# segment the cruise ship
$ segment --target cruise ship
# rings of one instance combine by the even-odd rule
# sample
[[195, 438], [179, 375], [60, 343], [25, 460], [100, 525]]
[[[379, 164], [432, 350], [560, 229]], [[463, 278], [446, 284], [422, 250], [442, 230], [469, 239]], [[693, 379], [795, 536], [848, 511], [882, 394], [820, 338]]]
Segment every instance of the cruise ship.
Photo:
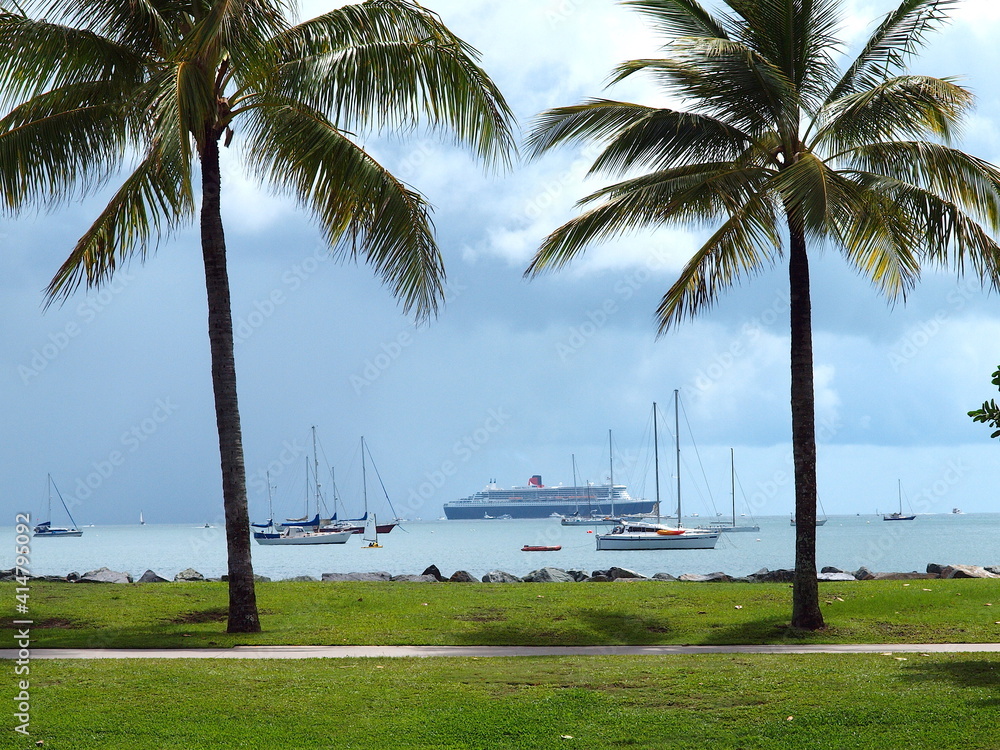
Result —
[[566, 516], [592, 516], [646, 514], [654, 512], [655, 501], [632, 499], [624, 485], [615, 485], [609, 489], [609, 485], [561, 486], [544, 487], [540, 475], [533, 475], [527, 486], [508, 489], [499, 488], [494, 480], [484, 489], [466, 498], [444, 503], [443, 507], [447, 519], [545, 518], [553, 515]]

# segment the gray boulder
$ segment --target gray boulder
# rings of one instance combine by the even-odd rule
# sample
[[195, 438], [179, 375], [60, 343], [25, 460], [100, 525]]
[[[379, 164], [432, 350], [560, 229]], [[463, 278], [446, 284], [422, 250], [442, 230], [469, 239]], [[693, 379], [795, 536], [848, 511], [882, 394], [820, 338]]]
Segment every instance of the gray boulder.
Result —
[[606, 575], [602, 575], [594, 575], [585, 580], [588, 582], [610, 582], [613, 580]]
[[132, 583], [132, 578], [128, 573], [110, 570], [106, 566], [86, 573], [79, 579], [79, 583]]
[[393, 576], [391, 580], [395, 582], [419, 582], [438, 583], [439, 581], [435, 576], [427, 574], [416, 575], [412, 574], [404, 574]]
[[651, 580], [661, 581], [676, 582], [678, 579], [674, 576], [667, 573], [661, 572], [653, 575]]
[[680, 576], [678, 580], [688, 582], [731, 582], [733, 578], [722, 572], [716, 572], [708, 574], [684, 574]]
[[608, 577], [610, 580], [610, 571], [606, 569], [602, 570], [594, 570], [591, 574], [591, 578], [596, 577]]
[[575, 582], [575, 579], [565, 571], [561, 569], [550, 567], [546, 567], [533, 571], [522, 579], [526, 582], [538, 582], [542, 583], [551, 582]]
[[364, 573], [360, 572], [344, 573], [326, 573], [322, 574], [322, 581], [327, 582], [368, 581], [390, 581], [392, 578], [391, 574], [383, 571], [371, 572]]
[[16, 580], [16, 569], [10, 569], [0, 570], [0, 582], [7, 582]]
[[999, 574], [1000, 574], [1000, 566], [984, 566], [985, 570], [986, 570], [992, 573]]
[[454, 583], [474, 583], [478, 580], [475, 578], [468, 572], [463, 570], [459, 570], [452, 574], [452, 576], [447, 580]]
[[522, 579], [506, 572], [498, 570], [491, 570], [482, 577], [482, 582], [487, 583], [517, 583], [522, 582]]
[[940, 575], [945, 566], [935, 563], [929, 563], [926, 567], [926, 572], [931, 574]]
[[874, 580], [915, 580], [936, 579], [939, 575], [927, 573], [919, 573], [920, 572], [879, 572], [874, 575]]
[[430, 575], [434, 576], [437, 581], [442, 582], [448, 581], [440, 572], [436, 565], [432, 564], [423, 571], [421, 575]]
[[148, 568], [136, 582], [139, 583], [155, 583], [168, 582], [168, 579], [161, 577]]
[[856, 580], [872, 580], [875, 578], [875, 574], [866, 567], [863, 566], [853, 573]]
[[567, 571], [566, 571], [575, 581], [580, 582], [587, 580], [589, 577], [587, 573], [583, 571], [579, 570], [572, 569]]
[[853, 574], [844, 572], [822, 572], [817, 575], [817, 581], [855, 581], [857, 580]]
[[318, 579], [310, 575], [301, 575], [288, 578], [282, 580], [289, 582], [316, 582]]
[[1000, 575], [991, 572], [980, 566], [966, 565], [949, 565], [942, 569], [940, 577], [948, 579], [959, 578], [1000, 578]]
[[637, 579], [648, 580], [647, 577], [628, 569], [617, 567], [612, 567], [608, 572], [608, 577], [614, 580], [625, 579]]
[[[68, 582], [74, 582], [79, 581], [80, 577], [81, 577], [79, 573], [75, 571], [71, 571], [66, 575], [65, 580]], [[0, 580], [4, 580], [1, 577]]]
[[824, 566], [820, 572], [824, 574], [831, 573], [844, 573], [848, 572], [836, 567], [830, 566]]
[[187, 582], [204, 581], [205, 577], [200, 573], [192, 568], [187, 568], [176, 574], [174, 578], [174, 582]]
[[747, 577], [750, 582], [765, 583], [791, 583], [794, 579], [794, 570], [786, 569], [771, 570], [763, 568]]

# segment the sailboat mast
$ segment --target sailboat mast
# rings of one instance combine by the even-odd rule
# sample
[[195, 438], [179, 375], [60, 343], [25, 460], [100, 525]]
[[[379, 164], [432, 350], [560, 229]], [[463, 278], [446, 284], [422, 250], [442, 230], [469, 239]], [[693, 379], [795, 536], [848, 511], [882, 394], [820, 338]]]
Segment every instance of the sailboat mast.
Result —
[[682, 526], [681, 520], [682, 516], [681, 505], [681, 465], [679, 435], [679, 392], [676, 388], [674, 392], [675, 402], [675, 428], [677, 491], [677, 503], [678, 529]]
[[316, 511], [318, 516], [320, 513], [320, 490], [321, 486], [319, 477], [318, 464], [318, 459], [316, 435], [316, 427], [312, 426], [312, 435], [314, 454], [314, 473], [316, 496]]
[[366, 483], [366, 472], [365, 449], [365, 441], [363, 435], [361, 438], [362, 466], [363, 488], [364, 513], [367, 518], [368, 507]]
[[575, 454], [571, 454], [571, 458], [573, 479], [574, 495], [576, 499], [575, 508], [575, 515], [579, 516], [579, 494], [577, 488], [577, 476], [576, 469]]
[[52, 483], [51, 474], [47, 474], [48, 490], [48, 504], [47, 515], [46, 520], [50, 521], [52, 520], [51, 507]]
[[610, 466], [609, 489], [609, 498], [611, 506], [611, 516], [615, 517], [614, 504], [614, 496], [613, 489], [614, 485], [613, 476], [613, 459], [612, 436], [612, 432], [609, 428], [609, 458]]
[[658, 448], [657, 413], [657, 404], [653, 401], [653, 423], [654, 445], [655, 492], [656, 504], [657, 524], [660, 520], [660, 496], [659, 473]]
[[735, 499], [735, 479], [734, 456], [734, 449], [731, 447], [731, 482], [732, 504], [733, 527], [736, 528]]

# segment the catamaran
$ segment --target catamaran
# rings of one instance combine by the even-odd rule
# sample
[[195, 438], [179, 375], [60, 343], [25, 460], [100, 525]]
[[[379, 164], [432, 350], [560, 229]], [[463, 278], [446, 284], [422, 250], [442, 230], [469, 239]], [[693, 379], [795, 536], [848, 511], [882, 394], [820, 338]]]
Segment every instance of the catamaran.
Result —
[[677, 464], [677, 527], [660, 524], [659, 472], [656, 403], [653, 404], [654, 462], [655, 472], [657, 517], [655, 522], [635, 521], [624, 521], [606, 534], [596, 535], [597, 550], [658, 550], [691, 549], [713, 549], [720, 535], [719, 530], [684, 528], [681, 524], [681, 484], [679, 428], [679, 394], [675, 389], [675, 429]]
[[[50, 474], [48, 475], [48, 505], [47, 520], [40, 523], [33, 528], [33, 537], [81, 537], [83, 533], [78, 527]], [[52, 497], [52, 493], [53, 487], [67, 515], [72, 523], [72, 527], [55, 527], [51, 525], [52, 511], [51, 513]]]

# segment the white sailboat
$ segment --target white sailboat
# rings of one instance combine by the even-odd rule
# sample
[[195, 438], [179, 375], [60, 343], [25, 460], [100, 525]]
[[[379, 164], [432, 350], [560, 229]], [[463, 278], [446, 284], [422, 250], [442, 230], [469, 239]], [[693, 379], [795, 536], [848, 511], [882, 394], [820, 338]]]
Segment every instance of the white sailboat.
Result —
[[[78, 527], [50, 474], [47, 475], [48, 481], [48, 501], [47, 520], [40, 523], [33, 528], [33, 537], [81, 537], [83, 533]], [[67, 515], [72, 523], [72, 527], [55, 527], [51, 525], [52, 511], [51, 513], [52, 497], [52, 493], [53, 487]]]
[[659, 487], [658, 442], [656, 410], [656, 403], [653, 404], [654, 448], [654, 463], [655, 469], [657, 518], [655, 523], [640, 521], [623, 520], [621, 524], [613, 528], [610, 533], [596, 535], [597, 550], [665, 550], [688, 549], [713, 549], [720, 535], [718, 530], [684, 528], [681, 523], [681, 497], [679, 423], [679, 394], [675, 389], [675, 428], [677, 463], [677, 527], [660, 524], [659, 510], [660, 506]]
[[367, 519], [363, 535], [363, 541], [369, 542], [364, 548], [380, 548], [383, 546], [378, 543], [378, 532], [376, 515], [372, 512], [371, 517]]
[[[354, 534], [350, 530], [306, 530], [315, 527], [302, 525], [294, 525], [288, 521], [279, 526], [274, 523], [271, 495], [271, 486], [268, 472], [267, 477], [269, 508], [269, 518], [266, 524], [250, 524], [261, 531], [254, 531], [253, 536], [258, 544], [268, 546], [298, 546], [324, 544], [344, 544]], [[316, 486], [317, 510], [319, 502], [320, 494], [320, 487], [317, 480]], [[320, 516], [317, 511], [317, 521]]]
[[731, 483], [732, 505], [732, 522], [724, 521], [720, 521], [710, 522], [709, 528], [729, 533], [738, 532], [757, 532], [761, 529], [755, 522], [751, 525], [745, 524], [740, 525], [737, 523], [736, 508], [736, 487], [734, 453], [734, 449], [731, 447]]

